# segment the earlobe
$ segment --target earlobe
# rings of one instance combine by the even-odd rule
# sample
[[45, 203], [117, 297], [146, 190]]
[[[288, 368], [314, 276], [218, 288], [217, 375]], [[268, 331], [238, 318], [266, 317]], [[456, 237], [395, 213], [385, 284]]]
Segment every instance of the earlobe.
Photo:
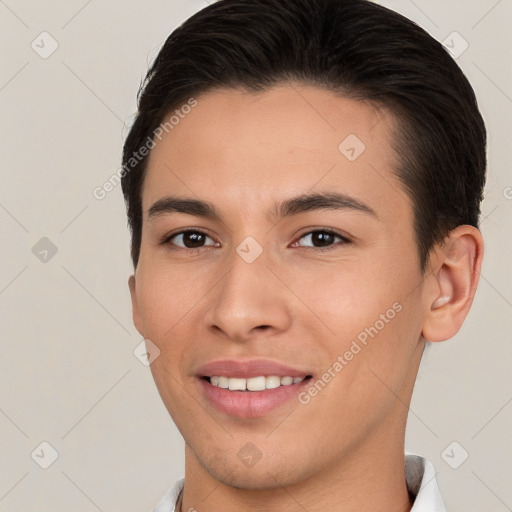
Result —
[[483, 255], [483, 241], [480, 231], [472, 226], [462, 225], [453, 230], [447, 238], [445, 244], [434, 252], [434, 263], [432, 273], [426, 278], [432, 281], [432, 286], [428, 287], [430, 295], [426, 297], [428, 309], [424, 323], [422, 334], [425, 339], [433, 342], [446, 340], [452, 338], [460, 329], [471, 307], [478, 283]]
[[140, 317], [138, 306], [136, 290], [136, 282], [135, 275], [130, 275], [128, 282], [131, 297], [132, 305], [132, 317], [134, 325], [138, 332], [144, 337], [141, 318]]

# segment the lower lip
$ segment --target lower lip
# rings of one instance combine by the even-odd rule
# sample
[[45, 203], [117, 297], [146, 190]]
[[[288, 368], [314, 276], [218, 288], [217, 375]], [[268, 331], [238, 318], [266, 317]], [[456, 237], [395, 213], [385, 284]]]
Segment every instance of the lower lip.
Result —
[[229, 415], [244, 418], [251, 418], [260, 417], [268, 414], [282, 405], [297, 397], [302, 388], [308, 384], [311, 379], [305, 379], [299, 383], [279, 387], [262, 391], [233, 391], [213, 385], [205, 379], [199, 378], [199, 383], [206, 398], [220, 411]]

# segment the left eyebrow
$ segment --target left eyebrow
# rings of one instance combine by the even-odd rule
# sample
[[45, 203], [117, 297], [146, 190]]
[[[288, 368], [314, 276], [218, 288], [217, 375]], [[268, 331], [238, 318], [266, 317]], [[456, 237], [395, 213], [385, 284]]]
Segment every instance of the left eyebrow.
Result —
[[369, 206], [359, 200], [345, 194], [333, 192], [326, 192], [322, 193], [306, 194], [285, 200], [278, 205], [276, 209], [278, 217], [284, 217], [321, 209], [340, 210], [346, 209], [363, 212], [371, 215], [378, 219], [376, 212]]
[[[274, 216], [281, 218], [317, 210], [350, 210], [357, 211], [368, 214], [378, 219], [376, 212], [369, 206], [359, 200], [345, 194], [333, 192], [322, 192], [311, 194], [305, 194], [287, 199], [275, 205]], [[156, 201], [148, 210], [148, 220], [164, 214], [177, 213], [181, 213], [222, 221], [222, 217], [217, 211], [213, 204], [205, 201], [187, 197], [167, 196]]]

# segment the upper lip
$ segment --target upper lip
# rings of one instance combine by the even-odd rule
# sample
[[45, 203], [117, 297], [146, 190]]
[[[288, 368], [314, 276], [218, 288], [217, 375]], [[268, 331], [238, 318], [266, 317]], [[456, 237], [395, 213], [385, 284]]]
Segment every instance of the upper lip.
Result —
[[210, 362], [201, 366], [197, 370], [197, 375], [200, 377], [223, 376], [227, 377], [248, 378], [262, 376], [277, 376], [282, 377], [287, 376], [295, 378], [300, 377], [305, 377], [312, 374], [309, 371], [295, 368], [279, 362], [268, 359], [254, 359], [246, 360], [225, 359]]

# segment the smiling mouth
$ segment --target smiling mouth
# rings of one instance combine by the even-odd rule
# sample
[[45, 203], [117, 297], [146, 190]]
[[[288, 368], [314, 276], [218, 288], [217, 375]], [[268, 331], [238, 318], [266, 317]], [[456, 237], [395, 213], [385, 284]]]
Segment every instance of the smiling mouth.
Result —
[[249, 378], [245, 378], [221, 376], [201, 377], [215, 387], [221, 388], [230, 391], [255, 392], [259, 392], [277, 388], [299, 384], [304, 381], [312, 378], [311, 374], [303, 377], [299, 377], [268, 375], [270, 376], [258, 376]]

